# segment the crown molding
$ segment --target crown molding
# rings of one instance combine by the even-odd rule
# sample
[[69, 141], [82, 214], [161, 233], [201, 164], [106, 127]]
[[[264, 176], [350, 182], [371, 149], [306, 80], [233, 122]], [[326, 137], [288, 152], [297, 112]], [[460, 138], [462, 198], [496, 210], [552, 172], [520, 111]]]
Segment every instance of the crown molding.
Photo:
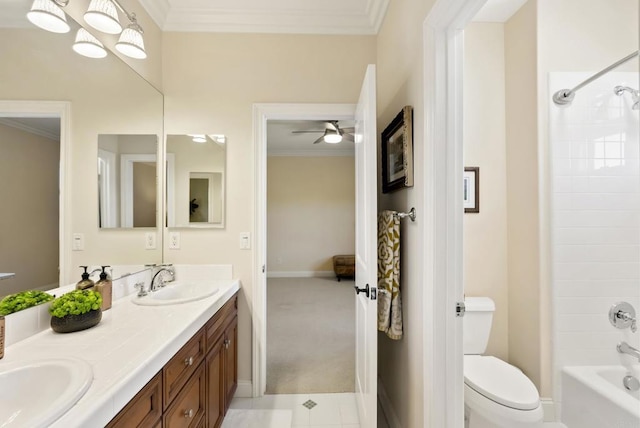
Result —
[[271, 150], [267, 149], [267, 157], [351, 157], [355, 156], [354, 150], [315, 150], [309, 149], [293, 150], [279, 149]]
[[37, 128], [30, 126], [24, 124], [13, 120], [8, 118], [0, 118], [0, 124], [1, 124], [33, 134], [55, 141], [60, 142], [60, 135]]
[[341, 35], [375, 35], [379, 31], [390, 0], [367, 0], [362, 12], [327, 11], [323, 13], [316, 10], [294, 9], [275, 11], [269, 8], [234, 9], [228, 8], [190, 8], [171, 5], [168, 0], [140, 0], [140, 3], [163, 31], [188, 32], [266, 33], [318, 34]]

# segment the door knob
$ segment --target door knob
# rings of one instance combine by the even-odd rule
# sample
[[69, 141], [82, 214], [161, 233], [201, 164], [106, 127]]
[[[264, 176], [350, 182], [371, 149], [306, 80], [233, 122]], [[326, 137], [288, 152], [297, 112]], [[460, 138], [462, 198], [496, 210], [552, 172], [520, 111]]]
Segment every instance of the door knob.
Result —
[[358, 286], [356, 285], [354, 285], [357, 295], [358, 295], [362, 292], [366, 294], [365, 295], [368, 299], [370, 295], [370, 289], [369, 284], [365, 284], [367, 285], [363, 288], [358, 288]]

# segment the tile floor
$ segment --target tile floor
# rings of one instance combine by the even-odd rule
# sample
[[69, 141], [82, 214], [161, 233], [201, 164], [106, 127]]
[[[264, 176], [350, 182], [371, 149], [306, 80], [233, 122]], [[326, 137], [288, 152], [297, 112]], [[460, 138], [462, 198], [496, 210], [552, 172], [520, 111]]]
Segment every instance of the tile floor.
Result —
[[[360, 428], [354, 393], [332, 393], [330, 394], [288, 394], [268, 395], [258, 398], [234, 398], [230, 405], [230, 409], [263, 410], [290, 410], [292, 414], [292, 422], [291, 427], [336, 428]], [[265, 418], [263, 428], [289, 428], [271, 424], [272, 420]], [[243, 426], [225, 425], [225, 428], [244, 428]]]

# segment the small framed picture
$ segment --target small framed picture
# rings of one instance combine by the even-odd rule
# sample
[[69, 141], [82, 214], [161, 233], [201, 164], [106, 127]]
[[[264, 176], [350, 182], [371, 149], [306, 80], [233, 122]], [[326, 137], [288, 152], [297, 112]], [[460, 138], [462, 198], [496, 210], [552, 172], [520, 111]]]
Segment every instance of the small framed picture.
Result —
[[479, 167], [464, 167], [463, 186], [464, 213], [479, 213]]
[[382, 159], [382, 173], [383, 177], [382, 186], [383, 193], [387, 193], [401, 188], [413, 186], [413, 156], [412, 151], [413, 147], [412, 136], [412, 106], [405, 106], [402, 110], [386, 128], [382, 133], [382, 145], [381, 149]]

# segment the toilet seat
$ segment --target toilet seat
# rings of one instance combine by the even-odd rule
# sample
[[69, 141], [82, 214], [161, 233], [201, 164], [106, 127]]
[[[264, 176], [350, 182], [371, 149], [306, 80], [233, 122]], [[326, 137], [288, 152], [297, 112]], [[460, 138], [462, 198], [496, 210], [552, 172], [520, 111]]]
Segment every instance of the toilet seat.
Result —
[[539, 395], [535, 386], [528, 377], [517, 368], [497, 358], [491, 356], [471, 355], [464, 355], [464, 370], [465, 384], [488, 399], [507, 407], [519, 410], [534, 410], [540, 406]]

